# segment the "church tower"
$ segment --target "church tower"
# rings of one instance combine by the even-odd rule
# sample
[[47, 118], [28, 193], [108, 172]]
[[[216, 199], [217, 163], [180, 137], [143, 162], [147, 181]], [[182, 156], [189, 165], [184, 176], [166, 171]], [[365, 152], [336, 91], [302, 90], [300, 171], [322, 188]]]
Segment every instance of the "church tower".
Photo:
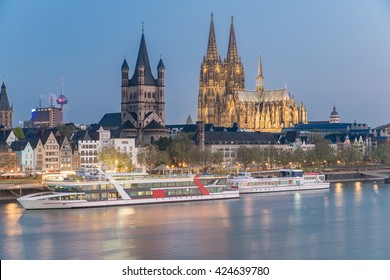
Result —
[[121, 96], [121, 116], [123, 137], [136, 137], [136, 143], [140, 145], [145, 145], [155, 141], [162, 136], [167, 136], [168, 132], [165, 126], [165, 67], [161, 57], [157, 67], [157, 80], [153, 76], [147, 50], [144, 32], [142, 32], [141, 40], [136, 63], [133, 75], [129, 80], [129, 67], [125, 58], [121, 68], [122, 77]]
[[13, 123], [13, 106], [10, 106], [5, 85], [3, 81], [1, 88], [0, 95], [0, 126], [4, 126], [7, 128], [11, 128]]
[[226, 83], [227, 89], [229, 94], [233, 93], [238, 90], [243, 90], [245, 87], [245, 83], [244, 68], [242, 62], [241, 64], [241, 59], [238, 55], [236, 39], [234, 27], [234, 19], [232, 15], [231, 22], [230, 33], [228, 47], [227, 57], [225, 60], [225, 72], [227, 76], [226, 79]]
[[203, 121], [206, 123], [211, 123], [218, 124], [224, 113], [223, 109], [220, 105], [224, 99], [225, 87], [225, 75], [222, 60], [218, 54], [214, 24], [213, 14], [211, 14], [210, 28], [206, 55], [203, 58], [201, 65], [199, 85], [198, 106], [198, 119]]

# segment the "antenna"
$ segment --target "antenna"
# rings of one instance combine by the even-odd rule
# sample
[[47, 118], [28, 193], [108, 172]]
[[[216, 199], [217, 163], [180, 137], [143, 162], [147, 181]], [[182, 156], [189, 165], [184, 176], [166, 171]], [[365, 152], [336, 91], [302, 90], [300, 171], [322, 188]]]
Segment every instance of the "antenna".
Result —
[[63, 80], [63, 76], [61, 76], [61, 95], [63, 95], [63, 85], [64, 87]]
[[63, 106], [67, 104], [68, 104], [68, 100], [66, 96], [64, 94], [64, 85], [63, 76], [61, 76], [61, 92], [60, 96], [56, 99], [57, 104], [61, 105], [60, 106], [60, 110], [62, 111], [63, 110]]

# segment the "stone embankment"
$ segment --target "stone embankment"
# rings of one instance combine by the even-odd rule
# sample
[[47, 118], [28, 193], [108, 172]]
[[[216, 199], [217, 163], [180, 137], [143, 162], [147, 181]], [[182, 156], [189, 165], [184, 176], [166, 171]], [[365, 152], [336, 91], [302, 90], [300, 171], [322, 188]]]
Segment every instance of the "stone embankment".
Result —
[[327, 171], [322, 173], [326, 175], [326, 179], [330, 182], [337, 182], [360, 181], [376, 181], [383, 182], [386, 178], [390, 176], [390, 170], [386, 169], [382, 170], [364, 170], [342, 171]]

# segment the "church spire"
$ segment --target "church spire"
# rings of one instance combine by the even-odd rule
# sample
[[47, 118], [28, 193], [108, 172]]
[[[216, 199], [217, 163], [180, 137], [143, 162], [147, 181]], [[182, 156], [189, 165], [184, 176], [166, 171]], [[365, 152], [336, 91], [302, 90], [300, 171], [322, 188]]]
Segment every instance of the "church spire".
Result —
[[[151, 69], [150, 63], [147, 50], [145, 38], [144, 33], [143, 32], [142, 35], [138, 54], [136, 63], [135, 68], [134, 74], [132, 78], [132, 83], [138, 84], [141, 80], [142, 82], [140, 83], [147, 85], [154, 85], [156, 82], [152, 74]], [[121, 65], [125, 67], [127, 66], [125, 65]]]
[[218, 53], [217, 49], [215, 32], [214, 27], [213, 12], [211, 15], [210, 27], [208, 43], [206, 58], [208, 60], [213, 61], [217, 61], [218, 59]]
[[230, 62], [238, 63], [239, 62], [238, 51], [237, 52], [236, 38], [234, 28], [234, 19], [232, 15], [231, 20], [231, 24], [228, 49], [227, 57], [227, 61]]
[[264, 90], [264, 80], [262, 68], [262, 61], [261, 56], [259, 53], [258, 69], [258, 73], [256, 79], [256, 88], [257, 92], [258, 92], [262, 93]]
[[259, 53], [258, 68], [258, 76], [263, 76], [262, 67], [262, 63], [261, 54]]
[[6, 87], [3, 81], [1, 88], [0, 95], [0, 109], [7, 109], [7, 110], [11, 108], [9, 102], [6, 90]]

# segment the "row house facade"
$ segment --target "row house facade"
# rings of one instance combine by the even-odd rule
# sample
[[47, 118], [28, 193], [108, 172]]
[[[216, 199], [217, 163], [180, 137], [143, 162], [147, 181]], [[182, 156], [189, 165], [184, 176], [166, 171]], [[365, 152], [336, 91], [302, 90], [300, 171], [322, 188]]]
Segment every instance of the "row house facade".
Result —
[[72, 151], [71, 146], [67, 137], [59, 135], [58, 131], [52, 130], [44, 130], [26, 138], [27, 139], [20, 140], [10, 134], [2, 145], [10, 151], [15, 152], [18, 159], [19, 170], [23, 172], [48, 172], [67, 171], [72, 170]]
[[98, 158], [99, 146], [100, 148], [99, 134], [95, 132], [90, 133], [86, 130], [79, 130], [74, 132], [71, 138], [71, 142], [73, 143], [73, 157], [75, 160], [75, 164], [73, 164], [73, 168], [75, 169], [79, 167], [86, 167], [91, 168], [100, 166]]

